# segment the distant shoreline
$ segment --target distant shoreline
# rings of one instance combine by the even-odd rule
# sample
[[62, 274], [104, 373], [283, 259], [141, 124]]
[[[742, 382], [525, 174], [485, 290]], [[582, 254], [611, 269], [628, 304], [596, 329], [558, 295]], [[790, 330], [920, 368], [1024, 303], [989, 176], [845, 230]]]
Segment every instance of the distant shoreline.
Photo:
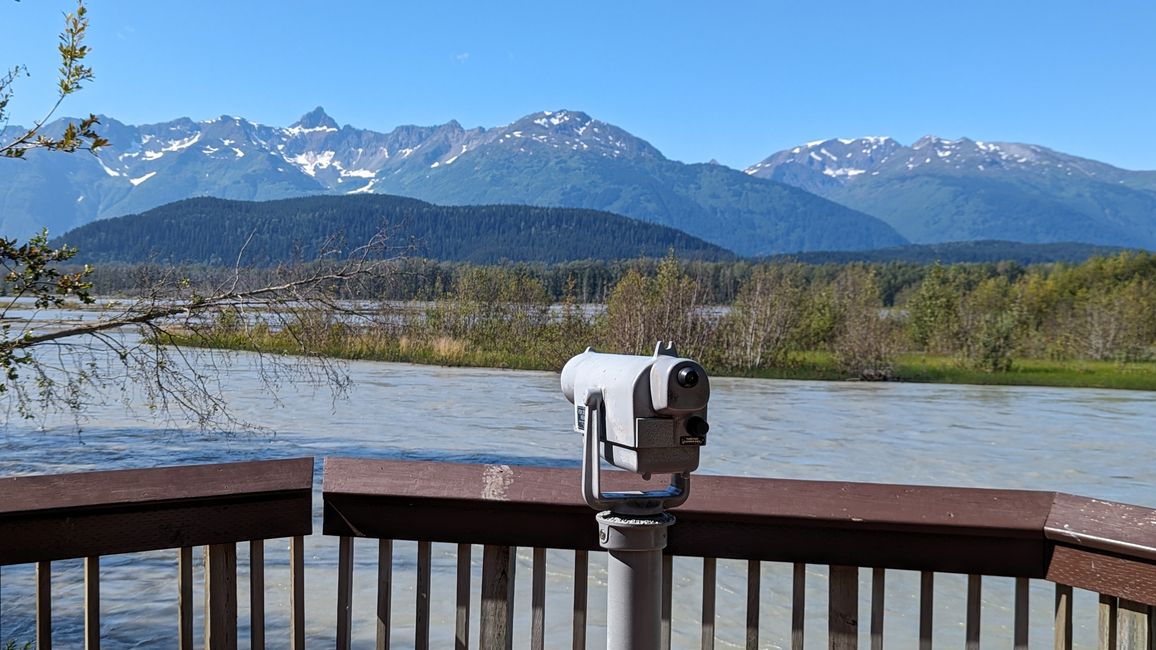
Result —
[[[1156, 391], [1156, 362], [1060, 361], [1033, 359], [1017, 359], [1009, 371], [987, 372], [964, 367], [953, 357], [906, 353], [897, 356], [893, 377], [883, 382], [1052, 387]], [[561, 366], [531, 357], [484, 350], [471, 350], [444, 342], [439, 346], [403, 348], [392, 346], [369, 350], [361, 346], [333, 346], [325, 348], [323, 356], [334, 359], [394, 362], [451, 367], [470, 367], [558, 372]], [[805, 353], [789, 366], [757, 369], [708, 368], [714, 376], [768, 379], [825, 381], [865, 381], [838, 369], [830, 355], [821, 353]], [[245, 344], [235, 339], [208, 339], [191, 336], [173, 336], [169, 342], [177, 345], [228, 350], [293, 355], [296, 351], [263, 340], [259, 345]]]

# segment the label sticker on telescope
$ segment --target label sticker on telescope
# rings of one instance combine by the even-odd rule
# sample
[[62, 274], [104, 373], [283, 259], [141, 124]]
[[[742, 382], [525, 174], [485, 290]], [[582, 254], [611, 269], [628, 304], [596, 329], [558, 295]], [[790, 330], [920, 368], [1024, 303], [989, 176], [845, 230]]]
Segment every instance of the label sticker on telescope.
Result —
[[705, 445], [705, 436], [686, 435], [688, 436], [680, 436], [680, 445], [687, 446], [701, 446]]
[[587, 409], [585, 405], [577, 404], [575, 407], [575, 430], [580, 433], [584, 433], [586, 426]]

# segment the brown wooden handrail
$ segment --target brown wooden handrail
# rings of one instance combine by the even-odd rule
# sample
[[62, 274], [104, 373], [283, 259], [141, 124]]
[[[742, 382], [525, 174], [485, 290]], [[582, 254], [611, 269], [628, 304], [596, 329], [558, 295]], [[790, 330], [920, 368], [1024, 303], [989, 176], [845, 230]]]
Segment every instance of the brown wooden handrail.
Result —
[[295, 459], [5, 478], [0, 479], [0, 565], [228, 543], [250, 540], [309, 535], [313, 528], [311, 515], [313, 458]]
[[[888, 568], [1046, 579], [1156, 606], [1156, 510], [1051, 492], [704, 476], [695, 476], [689, 501], [674, 512], [679, 521], [670, 531], [667, 553], [678, 555]], [[323, 484], [325, 535], [590, 550], [598, 548], [592, 512], [580, 499], [578, 470], [509, 466], [327, 458]], [[606, 480], [615, 489], [632, 478], [612, 471]]]

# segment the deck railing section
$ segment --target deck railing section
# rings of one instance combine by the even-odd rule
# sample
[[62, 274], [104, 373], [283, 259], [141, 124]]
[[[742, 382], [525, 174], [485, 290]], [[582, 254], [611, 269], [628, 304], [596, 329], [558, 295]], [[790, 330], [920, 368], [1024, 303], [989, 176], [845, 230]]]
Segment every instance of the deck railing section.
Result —
[[168, 549], [176, 550], [178, 571], [173, 598], [178, 601], [178, 620], [173, 622], [174, 647], [192, 650], [194, 635], [193, 547], [204, 547], [204, 644], [206, 648], [237, 648], [237, 543], [247, 543], [250, 562], [250, 647], [264, 648], [264, 540], [290, 537], [292, 648], [304, 649], [303, 537], [312, 533], [312, 458], [299, 459], [111, 471], [0, 479], [0, 566], [36, 563], [36, 649], [51, 650], [53, 639], [51, 565], [56, 560], [84, 558], [84, 645], [91, 650], [101, 647], [100, 584], [102, 556]]
[[[1099, 647], [1151, 650], [1156, 644], [1156, 510], [1048, 492], [697, 476], [688, 503], [674, 511], [679, 521], [671, 528], [664, 569], [663, 644], [670, 647], [673, 555], [701, 558], [701, 648], [715, 647], [717, 559], [747, 561], [745, 647], [759, 648], [762, 562], [784, 562], [793, 565], [790, 647], [804, 648], [808, 565], [827, 565], [828, 585], [826, 616], [829, 648], [857, 648], [860, 640], [860, 567], [870, 567], [870, 609], [865, 636], [871, 648], [892, 647], [884, 635], [888, 570], [912, 570], [919, 574], [918, 630], [911, 647], [931, 648], [936, 627], [935, 576], [945, 573], [966, 575], [965, 648], [979, 648], [984, 576], [1013, 577], [1014, 648], [1028, 648], [1031, 580], [1055, 582], [1054, 648], [1073, 648], [1073, 588], [1098, 592]], [[430, 547], [435, 542], [458, 544], [455, 647], [470, 648], [471, 545], [483, 545], [478, 648], [510, 648], [513, 637], [515, 548], [533, 548], [530, 645], [534, 648], [562, 647], [560, 639], [543, 639], [545, 548], [573, 551], [573, 625], [570, 646], [585, 648], [588, 553], [599, 549], [592, 512], [579, 497], [579, 474], [574, 470], [327, 458], [323, 484], [325, 534], [340, 537], [339, 585], [353, 584], [353, 538], [379, 539], [378, 575], [390, 575], [393, 539], [418, 542], [414, 639], [417, 648], [429, 648], [429, 601], [448, 594], [430, 594]], [[390, 646], [390, 579], [378, 580], [377, 647]], [[338, 648], [348, 648], [351, 635], [351, 589], [338, 589]]]
[[[677, 510], [664, 563], [663, 635], [665, 645], [686, 646], [685, 605], [672, 609], [673, 594], [700, 607], [694, 645], [712, 649], [721, 631], [735, 639], [724, 611], [740, 608], [729, 591], [741, 592], [745, 608], [737, 635], [751, 649], [765, 641], [767, 569], [781, 576], [791, 597], [783, 642], [796, 649], [822, 641], [809, 631], [822, 618], [830, 648], [932, 647], [939, 629], [948, 623], [936, 598], [947, 584], [958, 584], [965, 648], [979, 648], [988, 582], [1011, 581], [1012, 646], [1029, 648], [1030, 593], [1051, 581], [1055, 603], [1046, 620], [1056, 648], [1073, 648], [1073, 628], [1098, 627], [1099, 647], [1152, 650], [1156, 643], [1156, 510], [1056, 493], [698, 476], [688, 503]], [[378, 647], [390, 646], [398, 577], [411, 578], [406, 558], [394, 558], [399, 546], [415, 545], [413, 620], [402, 641], [420, 648], [445, 645], [431, 640], [431, 605], [441, 612], [451, 603], [455, 647], [508, 648], [513, 646], [515, 620], [526, 621], [529, 647], [587, 647], [587, 624], [600, 613], [588, 607], [598, 545], [592, 511], [579, 499], [577, 470], [328, 458], [323, 486], [324, 531], [335, 544], [337, 575], [320, 592], [336, 584], [336, 645], [350, 648], [356, 626], [373, 625]], [[204, 548], [204, 645], [208, 648], [238, 647], [238, 544], [249, 544], [250, 647], [261, 648], [265, 642], [264, 540], [289, 538], [290, 630], [277, 630], [294, 649], [305, 647], [303, 541], [312, 529], [312, 459], [301, 459], [0, 479], [0, 565], [36, 564], [36, 648], [52, 648], [52, 562], [84, 557], [84, 640], [88, 648], [100, 647], [101, 557], [170, 548], [178, 559], [173, 598], [179, 602], [172, 647], [193, 648], [194, 547]], [[374, 621], [355, 620], [355, 538], [373, 540], [376, 568], [359, 579], [375, 584]], [[560, 572], [546, 573], [561, 553], [572, 570], [563, 577], [570, 627], [567, 641], [547, 626], [547, 603], [556, 603]], [[917, 576], [908, 640], [895, 634], [895, 613], [910, 607], [886, 602], [894, 583]], [[826, 607], [814, 607], [816, 572], [826, 584]], [[521, 614], [515, 619], [515, 583], [528, 592]], [[1073, 607], [1086, 590], [1096, 593], [1092, 608]], [[610, 472], [605, 478], [612, 490], [629, 477]], [[447, 547], [456, 551], [456, 561], [439, 567]], [[530, 579], [516, 580], [519, 563], [529, 568]], [[334, 609], [314, 616], [332, 626]], [[746, 568], [742, 581], [731, 581], [736, 566]], [[480, 575], [472, 570], [475, 554], [481, 557]], [[452, 586], [440, 579], [447, 571], [453, 574]]]

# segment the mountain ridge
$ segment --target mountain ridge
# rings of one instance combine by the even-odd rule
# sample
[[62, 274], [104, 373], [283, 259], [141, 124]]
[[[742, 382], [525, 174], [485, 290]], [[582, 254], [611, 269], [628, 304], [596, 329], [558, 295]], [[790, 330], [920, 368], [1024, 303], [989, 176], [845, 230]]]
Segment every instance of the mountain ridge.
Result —
[[262, 200], [321, 194], [383, 193], [408, 196], [442, 204], [510, 203], [605, 210], [640, 220], [673, 227], [745, 255], [820, 249], [858, 249], [901, 244], [906, 240], [877, 219], [785, 184], [769, 183], [721, 166], [689, 165], [669, 160], [648, 142], [579, 111], [540, 111], [500, 127], [466, 129], [455, 121], [435, 126], [402, 125], [385, 134], [338, 123], [318, 106], [289, 127], [271, 127], [228, 115], [198, 123], [187, 118], [136, 127], [105, 117], [103, 127], [113, 142], [96, 157], [33, 155], [6, 178], [0, 178], [0, 233], [25, 236], [47, 224], [55, 234], [99, 218], [141, 212], [173, 201], [200, 195], [243, 200]]
[[778, 152], [744, 170], [750, 175], [794, 185], [884, 220], [915, 244], [957, 240], [1009, 239], [1033, 243], [1076, 241], [1105, 245], [1156, 248], [1156, 171], [1131, 171], [1032, 144], [975, 140], [965, 137], [952, 140], [928, 134], [908, 146], [887, 137], [822, 140]]

